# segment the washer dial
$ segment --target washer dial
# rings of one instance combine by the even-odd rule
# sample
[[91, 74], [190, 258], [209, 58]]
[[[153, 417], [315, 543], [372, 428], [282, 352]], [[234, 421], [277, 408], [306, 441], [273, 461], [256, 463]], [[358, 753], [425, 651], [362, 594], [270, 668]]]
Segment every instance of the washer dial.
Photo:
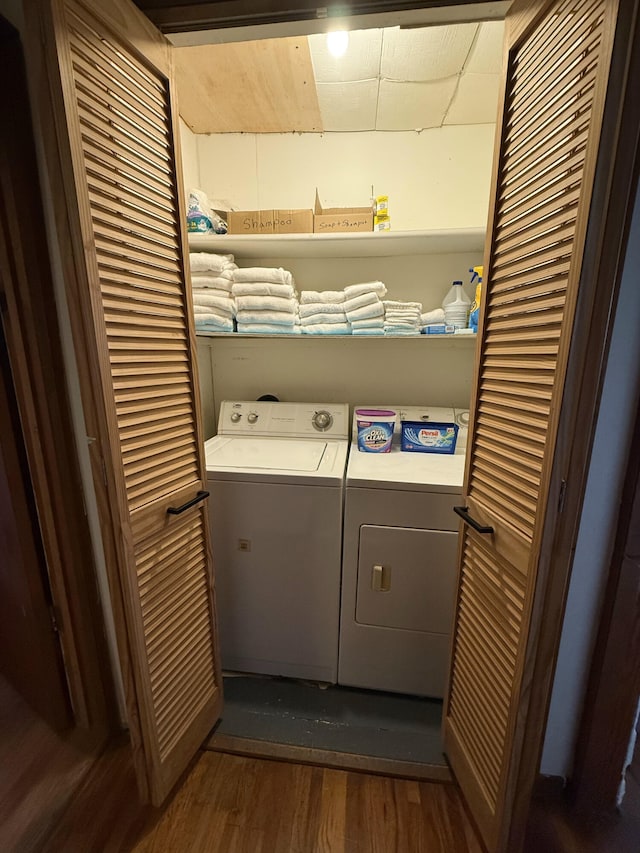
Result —
[[325, 431], [331, 427], [333, 423], [333, 417], [329, 411], [321, 410], [314, 413], [312, 420], [312, 424], [315, 429], [321, 432]]

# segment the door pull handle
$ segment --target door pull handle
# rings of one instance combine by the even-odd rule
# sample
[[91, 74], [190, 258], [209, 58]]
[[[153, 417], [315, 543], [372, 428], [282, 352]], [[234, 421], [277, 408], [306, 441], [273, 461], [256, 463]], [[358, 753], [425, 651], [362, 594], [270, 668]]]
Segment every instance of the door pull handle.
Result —
[[178, 507], [170, 507], [167, 509], [167, 513], [173, 515], [178, 515], [195, 505], [206, 498], [211, 494], [207, 491], [202, 490], [197, 492], [196, 496], [191, 500]]
[[378, 592], [386, 592], [390, 591], [391, 581], [390, 570], [381, 565], [374, 565], [372, 569], [372, 590]]
[[454, 506], [453, 509], [455, 513], [477, 532], [481, 534], [494, 534], [494, 529], [492, 526], [482, 525], [474, 519], [472, 517], [469, 513], [467, 507]]

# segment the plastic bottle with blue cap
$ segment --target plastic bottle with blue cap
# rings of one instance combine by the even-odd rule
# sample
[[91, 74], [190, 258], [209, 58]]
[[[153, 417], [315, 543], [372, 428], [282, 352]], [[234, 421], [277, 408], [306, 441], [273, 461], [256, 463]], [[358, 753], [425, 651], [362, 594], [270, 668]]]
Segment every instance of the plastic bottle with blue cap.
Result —
[[463, 329], [467, 328], [469, 313], [470, 300], [464, 292], [462, 281], [454, 281], [449, 291], [441, 304], [445, 314], [445, 325], [451, 326], [455, 329]]

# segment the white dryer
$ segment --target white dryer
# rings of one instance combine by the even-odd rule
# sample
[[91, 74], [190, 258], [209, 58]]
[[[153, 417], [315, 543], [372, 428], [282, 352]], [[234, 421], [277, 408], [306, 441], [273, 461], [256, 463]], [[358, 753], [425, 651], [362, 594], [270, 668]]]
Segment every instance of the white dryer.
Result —
[[227, 670], [278, 675], [335, 683], [337, 675], [344, 475], [349, 441], [348, 404], [326, 404], [226, 401], [221, 404], [218, 435], [205, 443], [213, 557], [222, 666]]
[[[383, 406], [399, 413], [391, 453], [364, 453], [357, 449], [355, 421], [346, 479], [341, 620], [338, 683], [345, 685], [440, 698], [444, 695], [457, 575], [457, 541], [458, 519], [452, 508], [459, 500], [463, 482], [468, 418], [468, 411], [449, 408]], [[455, 455], [400, 451], [399, 433], [400, 419], [457, 422], [460, 426]]]

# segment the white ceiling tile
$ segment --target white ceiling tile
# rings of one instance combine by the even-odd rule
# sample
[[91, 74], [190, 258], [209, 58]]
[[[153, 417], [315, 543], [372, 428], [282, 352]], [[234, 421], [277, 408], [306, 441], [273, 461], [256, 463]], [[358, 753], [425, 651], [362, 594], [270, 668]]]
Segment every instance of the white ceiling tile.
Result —
[[385, 80], [380, 81], [380, 87], [376, 130], [404, 130], [437, 127], [442, 124], [457, 83], [457, 76], [434, 82], [397, 82]]
[[496, 22], [486, 22], [480, 25], [480, 30], [464, 70], [473, 73], [500, 73], [502, 68], [504, 24], [501, 20]]
[[464, 73], [460, 78], [458, 87], [444, 122], [445, 125], [458, 125], [492, 123], [496, 122], [501, 80], [501, 74], [478, 74]]
[[324, 131], [347, 131], [370, 130], [375, 129], [375, 123], [379, 83], [377, 79], [342, 83], [318, 83], [317, 88], [318, 99]]
[[477, 23], [453, 26], [442, 26], [413, 29], [388, 28], [384, 30], [382, 49], [381, 77], [399, 81], [420, 81], [435, 80], [458, 74], [466, 61], [478, 27]]
[[487, 21], [480, 25], [480, 31], [474, 45], [471, 49], [471, 54], [464, 69], [474, 74], [499, 74], [502, 70], [502, 48], [504, 37], [504, 21]]
[[349, 44], [345, 55], [341, 57], [334, 57], [328, 51], [326, 34], [318, 34], [307, 36], [317, 83], [334, 82], [341, 82], [372, 79], [379, 76], [381, 51], [382, 47], [382, 30], [377, 28], [372, 30], [357, 30], [349, 33]]

